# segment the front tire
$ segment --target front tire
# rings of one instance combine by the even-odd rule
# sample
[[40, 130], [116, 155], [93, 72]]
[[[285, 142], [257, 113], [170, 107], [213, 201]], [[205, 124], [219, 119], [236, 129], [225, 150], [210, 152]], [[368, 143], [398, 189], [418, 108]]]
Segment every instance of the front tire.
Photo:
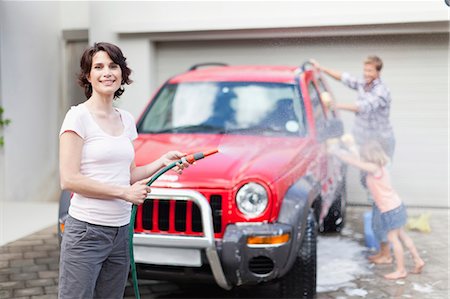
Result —
[[340, 232], [343, 228], [345, 224], [346, 208], [346, 192], [345, 181], [339, 194], [329, 209], [328, 213], [323, 222], [323, 232]]
[[307, 221], [307, 226], [305, 230], [305, 234], [295, 262], [290, 270], [280, 281], [280, 292], [282, 298], [304, 298], [306, 299], [315, 298], [316, 293], [317, 273], [317, 224], [313, 212], [310, 210]]

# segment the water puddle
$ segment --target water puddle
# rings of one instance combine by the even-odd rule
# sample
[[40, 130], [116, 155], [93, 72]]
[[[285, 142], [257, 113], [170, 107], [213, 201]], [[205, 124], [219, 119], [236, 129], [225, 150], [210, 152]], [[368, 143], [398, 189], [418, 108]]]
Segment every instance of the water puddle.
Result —
[[360, 276], [370, 274], [369, 264], [363, 253], [368, 250], [355, 241], [338, 236], [334, 237], [323, 237], [319, 236], [318, 240], [317, 257], [318, 268], [317, 287], [317, 292], [326, 292], [335, 291], [344, 287], [347, 295], [352, 296], [359, 296], [364, 297], [368, 294], [366, 290], [356, 288], [356, 284], [352, 282]]

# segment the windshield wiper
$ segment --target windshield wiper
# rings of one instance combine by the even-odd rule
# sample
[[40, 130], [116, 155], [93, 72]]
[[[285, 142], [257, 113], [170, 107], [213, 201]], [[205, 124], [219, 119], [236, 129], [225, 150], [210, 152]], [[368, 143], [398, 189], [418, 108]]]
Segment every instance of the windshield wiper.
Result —
[[239, 128], [228, 130], [227, 129], [226, 133], [237, 134], [244, 134], [269, 135], [290, 135], [293, 134], [289, 132], [284, 129], [280, 128], [276, 128], [268, 126], [263, 126], [265, 127], [259, 126], [255, 126], [257, 127]]
[[152, 131], [148, 131], [148, 133], [153, 133], [157, 134], [162, 133], [190, 133], [194, 132], [205, 133], [205, 132], [210, 133], [222, 134], [225, 133], [225, 129], [222, 127], [215, 126], [204, 124], [199, 124], [197, 125], [190, 125], [175, 127], [158, 130]]

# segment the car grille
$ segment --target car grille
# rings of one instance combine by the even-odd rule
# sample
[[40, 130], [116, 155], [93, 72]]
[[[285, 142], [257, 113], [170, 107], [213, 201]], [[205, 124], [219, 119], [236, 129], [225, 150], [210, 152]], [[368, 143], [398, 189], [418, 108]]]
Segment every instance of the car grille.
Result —
[[[182, 234], [195, 235], [201, 235], [203, 232], [203, 227], [200, 210], [194, 202], [182, 200], [158, 199], [147, 199], [139, 208], [136, 217], [135, 226], [135, 232]], [[222, 195], [216, 194], [212, 194], [208, 197], [212, 213], [214, 234], [222, 234]]]

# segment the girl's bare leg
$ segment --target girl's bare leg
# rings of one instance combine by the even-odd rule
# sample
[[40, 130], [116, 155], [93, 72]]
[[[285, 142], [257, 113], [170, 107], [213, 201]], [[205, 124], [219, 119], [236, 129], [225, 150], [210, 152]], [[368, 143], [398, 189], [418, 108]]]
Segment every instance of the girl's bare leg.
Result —
[[383, 242], [381, 243], [380, 244], [380, 251], [376, 254], [368, 257], [369, 260], [376, 264], [388, 264], [392, 263], [392, 258], [390, 250], [390, 244], [387, 242]]
[[396, 269], [394, 272], [384, 275], [384, 278], [394, 280], [404, 278], [408, 275], [407, 274], [404, 264], [404, 252], [403, 247], [399, 238], [399, 229], [395, 229], [388, 232], [388, 239], [391, 244], [392, 244], [393, 248], [394, 255], [396, 262]]
[[415, 265], [414, 269], [410, 272], [415, 274], [419, 274], [422, 270], [425, 265], [425, 263], [421, 258], [412, 240], [406, 233], [402, 227], [399, 231], [399, 236], [401, 240], [405, 245], [410, 252], [413, 258]]

